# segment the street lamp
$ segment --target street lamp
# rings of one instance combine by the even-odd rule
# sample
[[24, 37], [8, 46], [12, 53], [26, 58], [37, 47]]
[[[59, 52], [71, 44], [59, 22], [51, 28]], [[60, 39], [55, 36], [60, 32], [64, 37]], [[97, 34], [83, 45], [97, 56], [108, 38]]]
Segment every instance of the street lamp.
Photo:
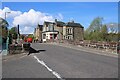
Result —
[[7, 13], [12, 13], [10, 12], [5, 12], [5, 19], [6, 21], [6, 17]]
[[[6, 48], [8, 52], [9, 46], [9, 29], [8, 32], [7, 37]], [[6, 17], [7, 13], [11, 13], [9, 12], [5, 12], [5, 19], [7, 22]]]

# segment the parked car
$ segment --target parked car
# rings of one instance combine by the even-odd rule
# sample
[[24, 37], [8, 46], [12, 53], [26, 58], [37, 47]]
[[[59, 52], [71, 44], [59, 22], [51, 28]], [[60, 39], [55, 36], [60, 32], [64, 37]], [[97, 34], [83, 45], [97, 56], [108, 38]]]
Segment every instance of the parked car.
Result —
[[31, 38], [27, 38], [27, 42], [32, 43], [33, 39]]
[[32, 43], [33, 39], [32, 38], [28, 38], [23, 41], [26, 42]]

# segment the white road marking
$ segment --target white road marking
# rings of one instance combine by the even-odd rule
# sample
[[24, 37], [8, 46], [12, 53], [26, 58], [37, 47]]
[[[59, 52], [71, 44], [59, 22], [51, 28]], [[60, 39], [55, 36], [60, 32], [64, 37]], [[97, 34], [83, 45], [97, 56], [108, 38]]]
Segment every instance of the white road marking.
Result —
[[59, 75], [61, 74], [58, 74], [58, 73], [54, 71], [46, 65], [44, 61], [40, 60], [37, 56], [33, 55], [33, 56], [38, 62], [38, 63], [42, 64], [46, 69], [47, 67], [48, 72], [49, 71], [55, 76], [59, 79], [62, 80], [66, 80], [64, 79]]

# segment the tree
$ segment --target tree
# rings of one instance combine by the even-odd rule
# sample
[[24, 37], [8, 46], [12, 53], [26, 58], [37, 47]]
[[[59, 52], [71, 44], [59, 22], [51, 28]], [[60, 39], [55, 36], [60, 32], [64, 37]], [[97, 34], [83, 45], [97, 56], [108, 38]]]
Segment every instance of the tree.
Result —
[[100, 31], [102, 27], [102, 23], [103, 19], [102, 17], [98, 17], [96, 18], [92, 21], [90, 25], [86, 30], [84, 34], [85, 34], [85, 39], [97, 41], [102, 39], [100, 37], [100, 34], [101, 36]]
[[29, 38], [34, 38], [34, 35], [33, 34], [29, 34], [28, 37]]
[[101, 34], [100, 32], [101, 36], [101, 40], [103, 41], [107, 41], [107, 37], [106, 37], [108, 33], [108, 30], [106, 25], [103, 25], [101, 29]]
[[17, 30], [16, 32], [17, 28], [16, 27], [12, 27], [9, 32], [12, 36], [13, 39], [17, 39]]
[[20, 35], [20, 37], [23, 41], [25, 37], [24, 35]]
[[9, 25], [7, 21], [2, 18], [0, 18], [0, 36], [2, 36], [2, 38], [7, 39], [8, 33], [8, 28], [7, 28]]
[[88, 30], [85, 30], [84, 33], [84, 38], [85, 40], [89, 40], [89, 36], [90, 38]]
[[119, 32], [118, 34], [119, 30], [119, 28], [117, 23], [115, 23], [111, 22], [113, 23], [108, 23], [107, 26], [109, 30], [108, 35], [109, 42], [110, 41], [118, 41], [119, 36], [118, 38], [118, 36]]
[[0, 36], [2, 36], [2, 38], [7, 39], [8, 33], [8, 29], [5, 27], [0, 27]]
[[12, 36], [13, 35], [9, 34], [9, 44], [12, 44]]
[[103, 18], [102, 17], [98, 17], [94, 19], [91, 23], [88, 29], [89, 32], [94, 31], [94, 30], [99, 31], [101, 29], [102, 25]]

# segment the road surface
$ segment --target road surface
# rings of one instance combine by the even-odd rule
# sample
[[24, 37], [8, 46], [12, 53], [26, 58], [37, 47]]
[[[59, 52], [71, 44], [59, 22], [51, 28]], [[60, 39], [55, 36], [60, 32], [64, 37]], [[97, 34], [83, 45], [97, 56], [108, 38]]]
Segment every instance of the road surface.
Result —
[[116, 57], [106, 56], [104, 55], [94, 54], [90, 52], [84, 50], [84, 51], [72, 49], [73, 48], [68, 48], [60, 46], [48, 44], [39, 44], [35, 43], [31, 45], [32, 48], [36, 50], [39, 50], [39, 53], [38, 51], [34, 52], [27, 56], [28, 55], [21, 56], [23, 57], [17, 57], [19, 58], [13, 57], [13, 58], [6, 61], [3, 61], [3, 78], [61, 78], [59, 79], [68, 78], [118, 78], [118, 58]]

